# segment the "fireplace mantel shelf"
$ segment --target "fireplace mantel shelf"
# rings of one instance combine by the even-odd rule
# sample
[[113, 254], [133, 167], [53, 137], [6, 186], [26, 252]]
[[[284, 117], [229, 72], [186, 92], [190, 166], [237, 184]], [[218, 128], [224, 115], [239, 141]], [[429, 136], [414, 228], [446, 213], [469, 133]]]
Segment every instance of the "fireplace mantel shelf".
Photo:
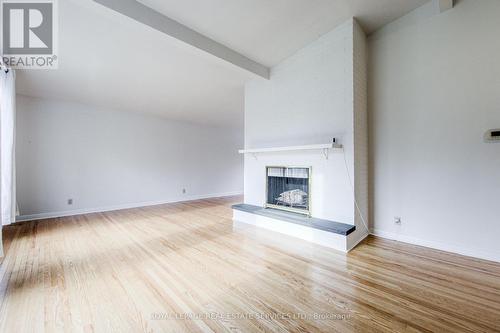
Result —
[[281, 147], [263, 148], [245, 149], [239, 150], [239, 154], [253, 154], [277, 152], [293, 151], [308, 150], [322, 150], [326, 158], [328, 158], [328, 150], [333, 149], [340, 150], [344, 149], [342, 145], [334, 143], [330, 143], [326, 144], [315, 144], [311, 145], [291, 146]]

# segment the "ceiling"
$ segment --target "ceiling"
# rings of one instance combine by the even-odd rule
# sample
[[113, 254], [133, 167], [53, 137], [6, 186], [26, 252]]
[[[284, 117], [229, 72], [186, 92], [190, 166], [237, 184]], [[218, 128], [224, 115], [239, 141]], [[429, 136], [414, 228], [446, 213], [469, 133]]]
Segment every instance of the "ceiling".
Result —
[[356, 17], [368, 35], [390, 22], [419, 7], [430, 0], [181, 0], [138, 0], [143, 4], [231, 48], [264, 65], [271, 67], [277, 64], [298, 50], [352, 17]]
[[[151, 113], [174, 119], [221, 126], [241, 126], [243, 121], [244, 83], [255, 78], [255, 75], [112, 11], [90, 0], [59, 0], [59, 69], [50, 71], [38, 70], [18, 71], [17, 89], [19, 94], [75, 102], [121, 110]], [[371, 32], [428, 1], [423, 0], [195, 0], [140, 0], [144, 4], [266, 66], [273, 66], [352, 16], [356, 16], [367, 32]]]

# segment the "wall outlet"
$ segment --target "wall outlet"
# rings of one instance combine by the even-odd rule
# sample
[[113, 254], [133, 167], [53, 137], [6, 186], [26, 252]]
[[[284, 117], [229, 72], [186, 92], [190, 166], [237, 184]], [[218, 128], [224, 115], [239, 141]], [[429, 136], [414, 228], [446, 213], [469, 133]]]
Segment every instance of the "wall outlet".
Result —
[[500, 143], [500, 129], [491, 129], [493, 130], [488, 130], [486, 134], [485, 135], [485, 140], [486, 142], [495, 143]]
[[402, 220], [401, 217], [395, 217], [394, 219], [394, 223], [398, 225], [401, 225], [402, 224]]
[[68, 199], [67, 202], [68, 205], [73, 205], [73, 199]]

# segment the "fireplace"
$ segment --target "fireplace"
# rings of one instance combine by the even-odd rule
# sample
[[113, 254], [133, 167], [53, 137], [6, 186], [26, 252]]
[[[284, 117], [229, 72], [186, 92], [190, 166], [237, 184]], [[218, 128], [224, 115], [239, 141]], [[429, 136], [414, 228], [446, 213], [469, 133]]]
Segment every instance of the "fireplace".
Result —
[[311, 167], [266, 167], [266, 208], [270, 208], [284, 210], [311, 216], [310, 201], [311, 179]]

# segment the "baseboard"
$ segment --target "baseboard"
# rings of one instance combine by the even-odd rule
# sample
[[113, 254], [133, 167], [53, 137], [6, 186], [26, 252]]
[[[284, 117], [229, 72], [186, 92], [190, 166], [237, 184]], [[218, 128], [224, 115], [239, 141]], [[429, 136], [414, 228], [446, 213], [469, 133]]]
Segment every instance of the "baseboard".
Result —
[[500, 262], [500, 253], [496, 253], [479, 249], [455, 245], [441, 242], [425, 240], [399, 234], [384, 231], [376, 229], [373, 229], [371, 233], [375, 236], [387, 239], [394, 240], [415, 245], [426, 247], [447, 252], [491, 261]]
[[38, 220], [63, 217], [73, 216], [85, 214], [106, 212], [113, 211], [136, 208], [154, 206], [175, 203], [214, 198], [226, 197], [243, 195], [243, 192], [225, 192], [227, 193], [222, 193], [202, 195], [188, 196], [178, 200], [164, 200], [145, 202], [116, 205], [104, 207], [79, 209], [70, 211], [52, 212], [18, 216], [15, 223]]
[[[190, 196], [177, 200], [163, 200], [148, 202], [135, 203], [94, 208], [82, 209], [58, 212], [52, 212], [28, 215], [21, 215], [16, 218], [16, 222], [22, 222], [54, 218], [73, 216], [85, 214], [105, 212], [128, 209], [153, 206], [165, 204], [182, 202], [221, 197], [225, 197], [243, 195], [243, 192], [228, 192], [205, 195]], [[404, 235], [384, 231], [376, 229], [372, 229], [371, 234], [383, 238], [426, 247], [443, 251], [471, 257], [498, 262], [500, 262], [500, 253], [496, 253], [480, 249], [470, 248], [440, 242], [425, 240]], [[352, 245], [349, 251], [366, 238], [368, 235], [367, 233]]]

